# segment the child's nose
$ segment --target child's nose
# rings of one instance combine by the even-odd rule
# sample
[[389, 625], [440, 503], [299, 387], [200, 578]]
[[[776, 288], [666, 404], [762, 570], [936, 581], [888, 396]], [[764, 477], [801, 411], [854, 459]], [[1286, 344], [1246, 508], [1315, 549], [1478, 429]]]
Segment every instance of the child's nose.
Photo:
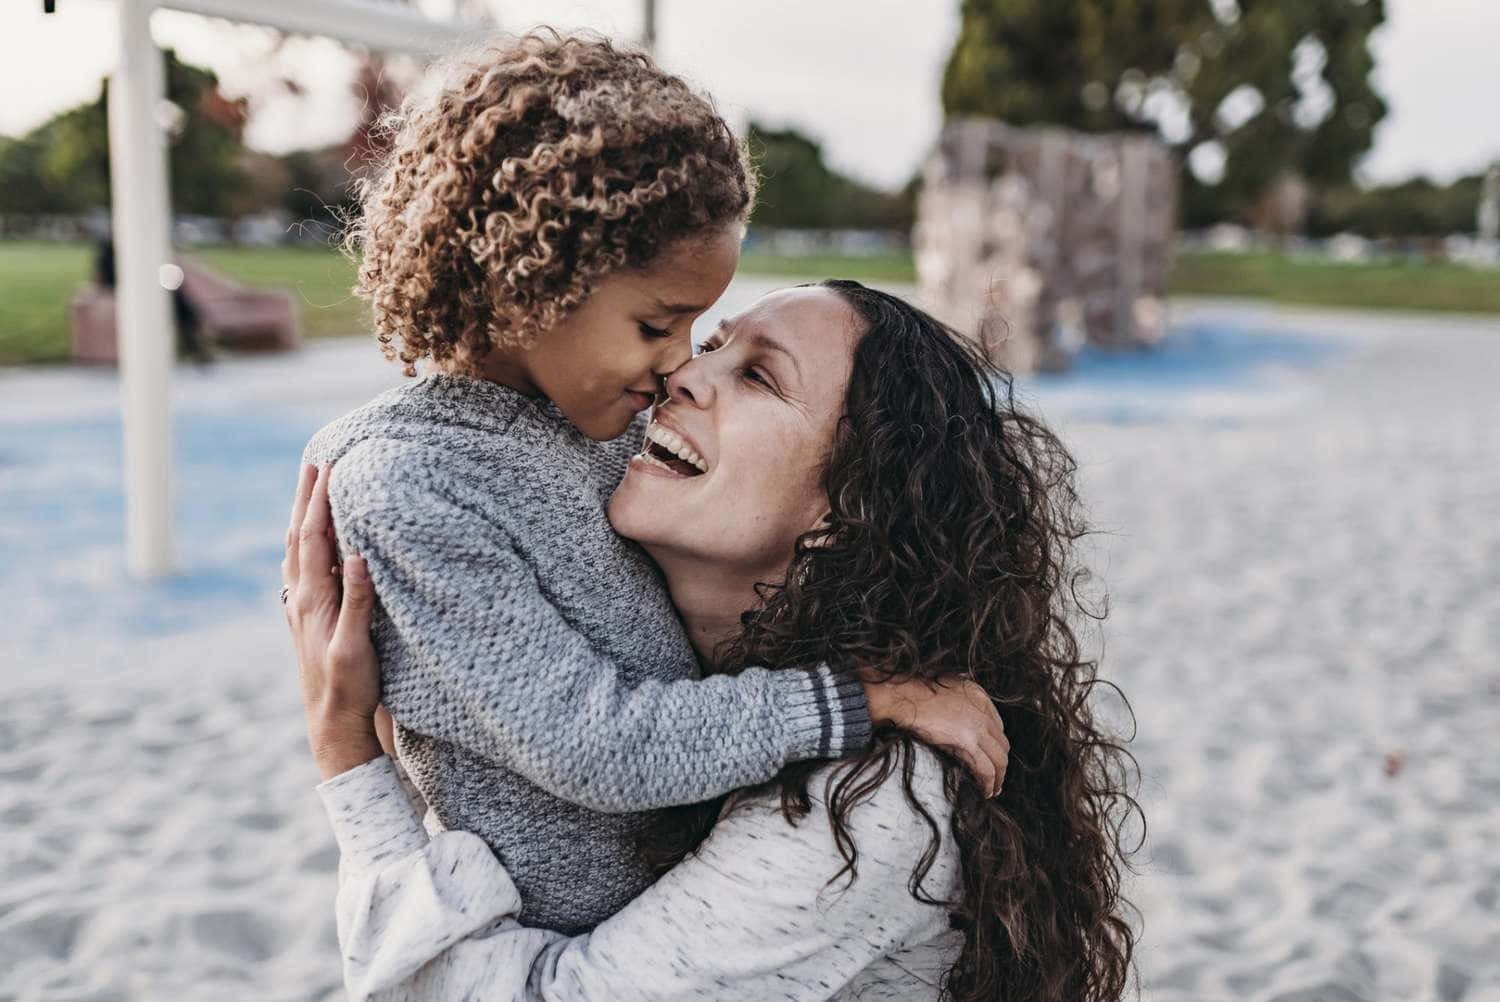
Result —
[[690, 336], [686, 332], [680, 337], [672, 338], [658, 358], [654, 370], [658, 376], [665, 377], [671, 374], [693, 357], [693, 350]]

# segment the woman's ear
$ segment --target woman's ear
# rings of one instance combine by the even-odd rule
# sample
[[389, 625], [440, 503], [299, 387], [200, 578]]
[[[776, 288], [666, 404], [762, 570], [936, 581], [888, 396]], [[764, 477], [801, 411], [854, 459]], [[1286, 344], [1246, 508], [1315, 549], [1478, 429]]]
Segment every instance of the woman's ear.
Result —
[[807, 542], [810, 547], [819, 547], [827, 544], [831, 538], [833, 526], [833, 521], [831, 511], [826, 510], [810, 528], [808, 532], [819, 533]]

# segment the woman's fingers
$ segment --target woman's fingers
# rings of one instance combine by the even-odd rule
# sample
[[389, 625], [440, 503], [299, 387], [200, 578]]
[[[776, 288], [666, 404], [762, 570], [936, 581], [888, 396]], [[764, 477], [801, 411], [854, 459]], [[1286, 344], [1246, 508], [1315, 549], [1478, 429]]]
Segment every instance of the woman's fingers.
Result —
[[394, 761], [398, 759], [398, 753], [395, 742], [394, 729], [394, 722], [388, 710], [382, 705], [377, 708], [374, 720], [375, 727], [380, 744], [387, 755]]
[[995, 763], [985, 750], [966, 748], [963, 753], [966, 764], [975, 777], [980, 789], [985, 792], [986, 796], [992, 796], [998, 789]]
[[1008, 764], [1008, 745], [997, 743], [987, 736], [982, 738], [977, 746], [966, 753], [966, 760], [975, 776], [980, 789], [987, 796], [997, 795], [1002, 789]]
[[1003, 718], [997, 721], [990, 731], [991, 755], [997, 765], [997, 780], [996, 793], [1003, 786], [1010, 748], [1010, 743], [1004, 729]]
[[309, 464], [303, 464], [300, 471], [285, 542], [285, 553], [282, 566], [283, 574], [283, 585], [289, 590], [296, 590], [300, 570], [298, 537], [317, 474], [317, 468]]
[[374, 594], [365, 559], [352, 555], [344, 564], [342, 601], [331, 645], [331, 654], [338, 660], [360, 652], [371, 646], [370, 631]]
[[352, 556], [345, 562], [343, 596], [337, 622], [326, 650], [326, 673], [319, 701], [325, 713], [331, 717], [360, 722], [360, 729], [367, 728], [372, 736], [377, 733], [373, 720], [380, 702], [380, 674], [378, 661], [369, 632], [374, 596], [367, 565], [361, 557]]
[[330, 531], [332, 520], [328, 497], [328, 481], [333, 467], [326, 465], [319, 469], [309, 497], [298, 535], [299, 560], [301, 569], [297, 600], [302, 614], [317, 611], [333, 615], [339, 607], [340, 582], [333, 574], [335, 550]]
[[1002, 791], [1008, 766], [1009, 745], [1008, 741], [1003, 740], [999, 742], [992, 742], [987, 750], [995, 770], [995, 774], [990, 791], [991, 796], [997, 795]]
[[973, 680], [965, 680], [959, 684], [981, 725], [973, 738], [971, 757], [981, 764], [973, 770], [981, 788], [990, 796], [997, 795], [1002, 789], [1008, 764], [1009, 742], [1005, 734], [1003, 721], [985, 689]]

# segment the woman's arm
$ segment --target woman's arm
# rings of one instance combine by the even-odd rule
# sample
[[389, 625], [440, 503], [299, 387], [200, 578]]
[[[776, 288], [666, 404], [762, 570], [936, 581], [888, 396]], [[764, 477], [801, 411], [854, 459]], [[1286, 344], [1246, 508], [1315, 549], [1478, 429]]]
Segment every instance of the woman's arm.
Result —
[[[721, 821], [700, 851], [587, 937], [521, 927], [521, 901], [510, 878], [482, 841], [469, 833], [447, 831], [429, 840], [374, 732], [380, 673], [367, 635], [373, 596], [359, 558], [345, 564], [342, 602], [320, 572], [297, 643], [310, 743], [327, 780], [320, 788], [343, 854], [338, 919], [347, 986], [356, 998], [441, 1000], [477, 997], [520, 1000], [825, 998], [874, 959], [943, 930], [943, 911], [912, 899], [906, 887], [913, 866], [932, 834], [891, 783], [853, 813], [854, 835], [861, 851], [860, 871], [852, 885], [825, 886], [842, 865], [820, 804], [796, 827], [765, 805], [747, 805]], [[949, 843], [923, 887], [939, 899], [952, 892], [954, 851]], [[330, 566], [327, 535], [303, 534], [309, 568]], [[298, 583], [298, 553], [289, 546], [286, 580]], [[928, 806], [941, 831], [947, 830], [941, 797]], [[930, 778], [920, 788], [942, 790]]]
[[[530, 1002], [825, 999], [880, 957], [941, 934], [948, 926], [945, 908], [917, 901], [907, 888], [913, 868], [931, 839], [931, 830], [908, 803], [896, 778], [851, 812], [850, 823], [860, 853], [858, 875], [829, 883], [842, 866], [821, 802], [795, 827], [767, 802], [744, 805], [722, 818], [701, 849], [592, 933], [573, 937], [521, 925], [521, 899], [502, 866], [481, 840], [465, 832], [444, 832], [429, 840], [407, 802], [388, 758], [380, 757], [319, 786], [343, 854], [337, 912], [347, 991], [355, 1000], [484, 1000]], [[923, 884], [928, 894], [939, 899], [956, 894], [956, 854], [950, 836]], [[917, 769], [919, 791], [942, 791], [939, 769], [930, 758]], [[923, 797], [941, 832], [946, 828], [946, 808]]]

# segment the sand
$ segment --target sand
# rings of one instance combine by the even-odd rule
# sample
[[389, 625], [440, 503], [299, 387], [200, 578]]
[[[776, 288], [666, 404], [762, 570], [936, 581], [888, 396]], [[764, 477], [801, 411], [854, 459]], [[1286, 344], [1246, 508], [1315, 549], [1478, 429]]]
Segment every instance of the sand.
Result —
[[[1103, 664], [1134, 705], [1149, 835], [1129, 891], [1144, 915], [1139, 961], [1146, 997], [1163, 1000], [1500, 1000], [1500, 515], [1500, 321], [1479, 319], [1270, 311], [1242, 303], [1177, 303], [1172, 338], [1158, 354], [1084, 359], [1072, 376], [1027, 381], [1022, 391], [1074, 444], [1097, 526], [1094, 560], [1110, 599]], [[318, 805], [276, 593], [280, 535], [301, 442], [322, 422], [395, 380], [367, 343], [320, 344], [294, 357], [238, 360], [177, 380], [180, 575], [163, 584], [133, 585], [122, 572], [115, 379], [103, 370], [0, 371], [0, 845], [0, 999], [320, 999], [341, 997], [331, 906], [336, 856]], [[755, 297], [768, 283], [751, 279], [732, 286], [726, 309]]]

